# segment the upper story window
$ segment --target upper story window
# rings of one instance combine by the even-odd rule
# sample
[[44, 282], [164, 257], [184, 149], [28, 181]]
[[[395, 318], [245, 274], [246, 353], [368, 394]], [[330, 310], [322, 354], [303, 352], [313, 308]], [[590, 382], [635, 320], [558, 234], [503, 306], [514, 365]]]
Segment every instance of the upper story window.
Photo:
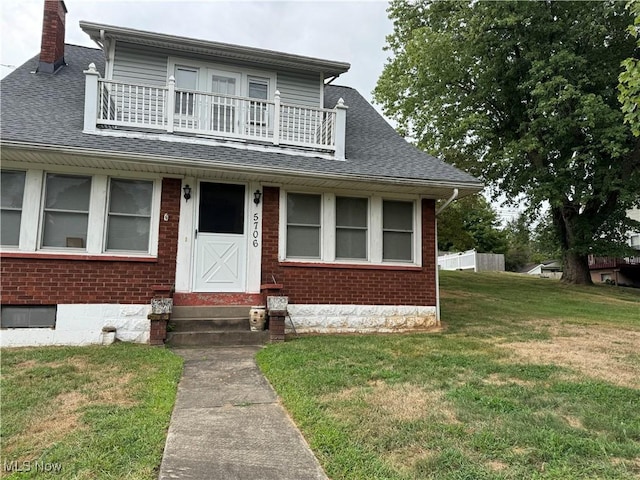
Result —
[[420, 210], [417, 200], [384, 199], [377, 195], [366, 197], [341, 196], [331, 193], [315, 194], [282, 192], [281, 231], [281, 246], [279, 254], [281, 260], [317, 260], [323, 262], [346, 262], [376, 264], [421, 265], [421, 235], [414, 234], [421, 231]]
[[[176, 88], [194, 91], [198, 89], [198, 80], [199, 72], [197, 68], [192, 68], [180, 66], [176, 66], [175, 71]], [[176, 92], [175, 113], [181, 114], [194, 115], [195, 93], [183, 92]]]
[[1, 227], [0, 232], [0, 244], [8, 246], [18, 246], [19, 242], [25, 179], [25, 172], [21, 171], [14, 171], [2, 170], [1, 175], [1, 204], [0, 223]]
[[62, 175], [57, 174], [47, 174], [45, 185], [45, 195], [43, 207], [42, 247], [60, 247], [85, 248], [86, 246], [91, 186], [91, 177], [87, 176]]

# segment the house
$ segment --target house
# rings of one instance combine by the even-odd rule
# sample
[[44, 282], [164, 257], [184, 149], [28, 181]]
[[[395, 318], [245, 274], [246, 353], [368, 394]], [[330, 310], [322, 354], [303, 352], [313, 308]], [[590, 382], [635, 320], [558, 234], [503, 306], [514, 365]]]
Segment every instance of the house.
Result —
[[562, 266], [561, 262], [554, 260], [551, 260], [537, 264], [529, 264], [520, 269], [519, 272], [520, 273], [531, 275], [536, 275], [542, 278], [549, 278], [560, 279], [562, 275]]
[[[591, 278], [594, 283], [606, 283], [623, 286], [640, 287], [640, 232], [636, 231], [629, 231], [627, 234], [627, 241], [630, 248], [639, 252], [635, 255], [631, 255], [624, 257], [603, 257], [590, 255], [588, 260]], [[627, 216], [633, 220], [640, 222], [640, 209], [635, 208], [627, 211]]]
[[439, 324], [435, 201], [477, 193], [483, 187], [477, 179], [411, 146], [352, 88], [331, 84], [351, 66], [342, 62], [86, 22], [79, 26], [100, 48], [87, 48], [64, 43], [66, 6], [60, 0], [46, 0], [41, 53], [2, 80], [2, 316], [1, 345], [80, 344], [100, 342], [102, 327], [115, 327], [120, 340], [157, 343], [163, 341], [149, 319], [151, 299], [172, 297], [174, 309], [183, 306], [265, 305], [265, 293], [288, 297], [288, 312], [298, 332], [398, 331], [425, 328]]

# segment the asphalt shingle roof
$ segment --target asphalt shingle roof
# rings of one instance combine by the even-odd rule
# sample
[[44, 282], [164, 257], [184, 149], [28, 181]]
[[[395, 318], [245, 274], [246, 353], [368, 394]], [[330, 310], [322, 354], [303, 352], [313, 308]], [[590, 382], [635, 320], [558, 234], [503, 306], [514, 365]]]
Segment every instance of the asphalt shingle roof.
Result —
[[187, 143], [158, 141], [152, 139], [103, 136], [82, 133], [83, 127], [85, 76], [82, 72], [93, 62], [99, 71], [104, 72], [104, 58], [101, 50], [66, 44], [65, 57], [67, 65], [54, 74], [33, 74], [39, 58], [34, 57], [2, 80], [0, 87], [2, 96], [0, 137], [2, 141], [97, 150], [101, 152], [131, 153], [189, 159], [222, 161], [234, 166], [263, 167], [308, 173], [350, 175], [380, 180], [399, 181], [434, 181], [480, 189], [482, 185], [477, 179], [436, 158], [417, 149], [402, 138], [357, 91], [349, 87], [327, 86], [325, 92], [325, 106], [332, 109], [341, 97], [347, 106], [346, 161], [340, 161], [324, 158]]

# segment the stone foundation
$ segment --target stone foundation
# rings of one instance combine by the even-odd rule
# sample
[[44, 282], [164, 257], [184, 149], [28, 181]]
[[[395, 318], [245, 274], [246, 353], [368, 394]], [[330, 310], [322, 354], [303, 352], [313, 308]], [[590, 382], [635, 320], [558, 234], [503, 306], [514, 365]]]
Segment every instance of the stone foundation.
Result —
[[[337, 305], [289, 304], [288, 312], [294, 324], [297, 333], [382, 333], [405, 332], [431, 330], [440, 327], [435, 306], [397, 306], [375, 305]], [[287, 332], [292, 331], [287, 320]]]

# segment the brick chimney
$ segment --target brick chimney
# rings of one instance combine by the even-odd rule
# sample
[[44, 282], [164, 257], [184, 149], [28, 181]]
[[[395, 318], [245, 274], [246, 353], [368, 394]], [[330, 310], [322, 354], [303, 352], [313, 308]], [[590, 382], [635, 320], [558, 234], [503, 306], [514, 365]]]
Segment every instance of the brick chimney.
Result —
[[65, 65], [64, 56], [65, 30], [65, 19], [67, 11], [65, 4], [62, 0], [44, 0], [44, 11], [41, 48], [39, 63], [37, 71], [41, 73], [53, 73], [58, 70], [61, 66]]

